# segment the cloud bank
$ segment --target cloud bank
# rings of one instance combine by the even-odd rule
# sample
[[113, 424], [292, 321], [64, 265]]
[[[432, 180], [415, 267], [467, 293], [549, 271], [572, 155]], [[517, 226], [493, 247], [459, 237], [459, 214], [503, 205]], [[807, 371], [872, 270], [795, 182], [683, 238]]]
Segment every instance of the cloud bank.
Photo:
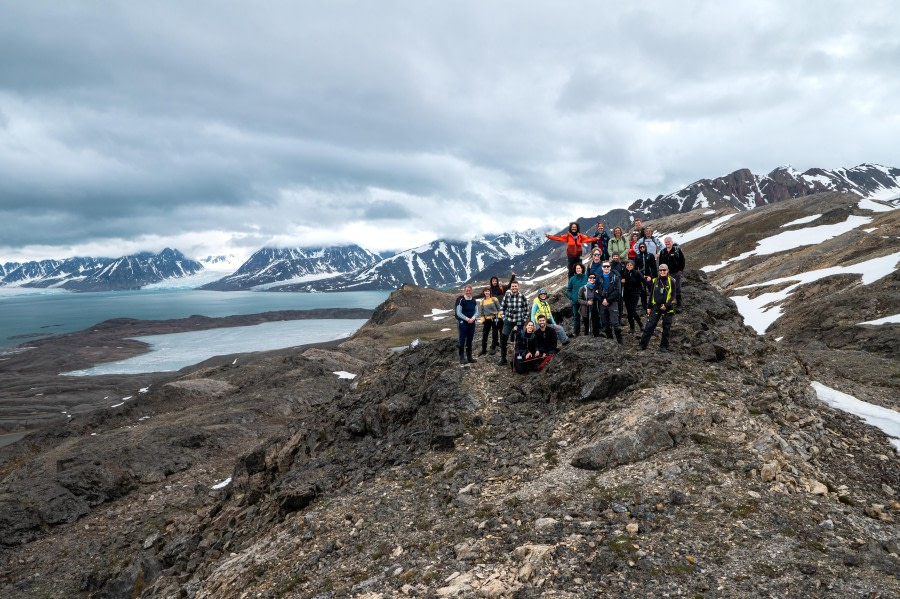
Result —
[[742, 6], [705, 2], [653, 2], [619, 6], [593, 2], [394, 2], [195, 2], [42, 4], [5, 2], [0, 30], [0, 258], [10, 260], [85, 254], [110, 255], [171, 245], [197, 257], [222, 251], [251, 252], [263, 245], [313, 245], [352, 241], [375, 251], [405, 249], [438, 237], [469, 238], [478, 234], [533, 227], [562, 228], [572, 217], [592, 215], [743, 167], [764, 173], [779, 165], [835, 167], [874, 162], [895, 166], [900, 134], [900, 19], [889, 2], [755, 2]]

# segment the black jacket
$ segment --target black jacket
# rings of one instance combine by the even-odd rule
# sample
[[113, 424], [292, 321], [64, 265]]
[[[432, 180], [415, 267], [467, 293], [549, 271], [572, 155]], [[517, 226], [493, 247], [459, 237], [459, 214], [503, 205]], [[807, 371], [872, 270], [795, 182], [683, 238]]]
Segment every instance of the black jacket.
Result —
[[600, 302], [602, 305], [602, 299], [606, 298], [609, 304], [616, 303], [622, 298], [621, 289], [621, 277], [615, 273], [611, 273], [609, 279], [608, 287], [604, 290], [604, 282], [602, 276], [597, 282], [597, 290], [600, 297]]
[[558, 342], [558, 339], [556, 331], [548, 325], [543, 331], [539, 328], [535, 331], [534, 335], [536, 339], [536, 343], [537, 349], [543, 353], [556, 353], [558, 350], [557, 346]]
[[524, 357], [526, 353], [532, 353], [532, 355], [538, 350], [536, 333], [527, 334], [523, 328], [516, 338], [515, 351], [515, 355]]
[[630, 270], [626, 270], [623, 275], [625, 282], [623, 286], [625, 297], [632, 297], [640, 296], [642, 299], [642, 304], [646, 304], [646, 299], [647, 283], [639, 271], [635, 269]]
[[657, 278], [657, 265], [655, 255], [648, 252], [639, 253], [639, 251], [634, 259], [635, 267], [644, 277], [648, 276], [652, 279]]
[[660, 265], [664, 264], [668, 265], [672, 273], [682, 272], [685, 267], [685, 257], [681, 249], [677, 244], [673, 244], [671, 253], [670, 251], [664, 247], [660, 252], [658, 261]]

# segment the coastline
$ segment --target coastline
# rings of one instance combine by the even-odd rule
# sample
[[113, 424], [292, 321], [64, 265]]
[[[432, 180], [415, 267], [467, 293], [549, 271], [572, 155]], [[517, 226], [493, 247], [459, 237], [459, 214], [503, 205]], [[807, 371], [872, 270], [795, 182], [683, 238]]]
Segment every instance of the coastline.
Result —
[[[246, 353], [262, 354], [316, 347], [323, 348], [333, 347], [347, 338], [263, 352], [242, 352], [212, 357], [174, 372], [77, 377], [63, 376], [59, 373], [140, 355], [149, 351], [149, 346], [130, 337], [245, 326], [285, 320], [370, 318], [373, 310], [352, 308], [318, 309], [278, 311], [213, 318], [200, 316], [167, 320], [141, 320], [124, 318], [105, 321], [81, 331], [31, 341], [9, 349], [5, 360], [0, 362], [0, 446], [13, 443], [29, 432], [113, 405], [149, 386], [163, 384], [198, 368], [225, 364]], [[3, 443], [7, 435], [21, 435]]]

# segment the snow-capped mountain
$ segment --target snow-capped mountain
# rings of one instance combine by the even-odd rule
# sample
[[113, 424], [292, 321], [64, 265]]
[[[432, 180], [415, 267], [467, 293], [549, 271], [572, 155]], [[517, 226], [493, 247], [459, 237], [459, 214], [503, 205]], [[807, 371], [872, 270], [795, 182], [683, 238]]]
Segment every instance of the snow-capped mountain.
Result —
[[77, 291], [103, 291], [136, 289], [168, 279], [189, 276], [203, 269], [201, 264], [185, 257], [180, 251], [167, 248], [157, 254], [145, 252], [118, 258], [75, 257], [62, 260], [33, 261], [19, 264], [11, 263], [4, 264], [4, 273], [0, 280], [0, 285], [16, 286], [34, 288], [59, 288]]
[[439, 240], [398, 253], [375, 264], [341, 276], [312, 282], [279, 286], [275, 289], [281, 291], [338, 291], [395, 289], [405, 283], [438, 288], [454, 286], [471, 279], [473, 275], [499, 260], [503, 260], [529, 252], [543, 242], [543, 235], [533, 230], [510, 233], [467, 241]]
[[243, 262], [233, 254], [224, 255], [208, 256], [197, 261], [207, 270], [234, 272]]
[[849, 169], [843, 168], [832, 170], [813, 168], [801, 173], [789, 166], [780, 167], [765, 175], [759, 176], [744, 168], [715, 179], [702, 179], [676, 192], [651, 199], [640, 199], [629, 205], [629, 210], [645, 218], [655, 218], [702, 208], [716, 209], [730, 207], [743, 211], [791, 198], [829, 191], [849, 192], [861, 197], [884, 198], [900, 195], [900, 168], [892, 168], [871, 164], [863, 164]]
[[373, 265], [379, 260], [379, 256], [355, 244], [351, 245], [322, 248], [263, 248], [255, 253], [232, 274], [228, 276], [203, 286], [202, 289], [226, 291], [258, 288], [275, 284], [306, 281], [328, 277], [333, 277]]
[[[635, 201], [628, 209], [617, 209], [595, 217], [577, 219], [584, 233], [592, 235], [596, 232], [595, 223], [603, 221], [609, 234], [616, 225], [628, 232], [635, 217], [641, 217], [658, 232], [671, 231], [665, 217], [695, 212], [697, 222], [714, 218], [713, 213], [725, 209], [743, 212], [785, 200], [836, 191], [871, 200], [882, 200], [900, 197], [900, 168], [864, 164], [853, 168], [830, 170], [814, 168], [801, 173], [789, 167], [780, 167], [765, 176], [759, 177], [744, 169], [716, 179], [703, 179], [675, 192], [652, 199]], [[489, 268], [474, 274], [471, 280], [482, 282], [495, 275], [507, 279], [511, 272], [516, 272], [520, 279], [540, 282], [554, 275], [565, 262], [565, 244], [546, 242], [532, 251], [495, 263]]]

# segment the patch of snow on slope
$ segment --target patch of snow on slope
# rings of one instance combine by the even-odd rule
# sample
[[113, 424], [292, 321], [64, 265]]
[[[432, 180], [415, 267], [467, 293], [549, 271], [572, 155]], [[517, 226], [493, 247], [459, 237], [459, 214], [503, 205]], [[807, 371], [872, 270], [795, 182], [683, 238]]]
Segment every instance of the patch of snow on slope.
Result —
[[276, 287], [289, 285], [332, 278], [339, 276], [346, 273], [329, 272], [331, 273], [314, 273], [291, 278], [253, 286], [249, 290], [256, 291], [261, 291]]
[[784, 277], [761, 283], [744, 286], [737, 289], [744, 289], [774, 285], [787, 282], [795, 283], [777, 292], [762, 294], [752, 299], [748, 296], [732, 296], [747, 325], [755, 329], [759, 335], [763, 332], [782, 315], [781, 303], [800, 285], [816, 281], [823, 278], [843, 274], [861, 274], [863, 286], [870, 284], [894, 272], [898, 261], [900, 261], [900, 252], [851, 265], [836, 266], [802, 273], [795, 276]]
[[[890, 212], [898, 208], [882, 204], [873, 200], [873, 196], [870, 197], [861, 199], [858, 205], [859, 209], [868, 210], [874, 212]], [[889, 190], [891, 193], [888, 197], [880, 198], [885, 200], [894, 199], [895, 197], [900, 196], [900, 191], [896, 190]]]
[[337, 375], [339, 379], [352, 379], [356, 377], [357, 376], [356, 374], [345, 371], [334, 371], [333, 374]]
[[858, 325], [871, 325], [894, 324], [900, 324], [900, 314], [896, 314], [878, 319], [875, 320], [858, 323]]
[[815, 381], [810, 383], [820, 400], [834, 408], [856, 416], [863, 420], [867, 424], [883, 431], [890, 438], [890, 442], [897, 452], [900, 453], [900, 413], [890, 409], [864, 402], [852, 396], [826, 386]]
[[719, 264], [702, 267], [702, 270], [709, 272], [717, 270], [734, 262], [740, 261], [752, 256], [768, 255], [809, 245], [817, 244], [853, 230], [872, 221], [872, 217], [864, 217], [851, 215], [844, 222], [783, 232], [759, 241], [754, 249], [727, 260]]
[[805, 224], [816, 220], [823, 215], [820, 214], [817, 214], [809, 216], [800, 218], [781, 225], [782, 229], [783, 228], [800, 224]]
[[665, 233], [667, 234], [658, 233], [659, 236], [672, 236], [675, 243], [683, 244], [701, 238], [714, 232], [729, 220], [740, 214], [738, 211], [718, 218], [697, 228], [684, 233]]

